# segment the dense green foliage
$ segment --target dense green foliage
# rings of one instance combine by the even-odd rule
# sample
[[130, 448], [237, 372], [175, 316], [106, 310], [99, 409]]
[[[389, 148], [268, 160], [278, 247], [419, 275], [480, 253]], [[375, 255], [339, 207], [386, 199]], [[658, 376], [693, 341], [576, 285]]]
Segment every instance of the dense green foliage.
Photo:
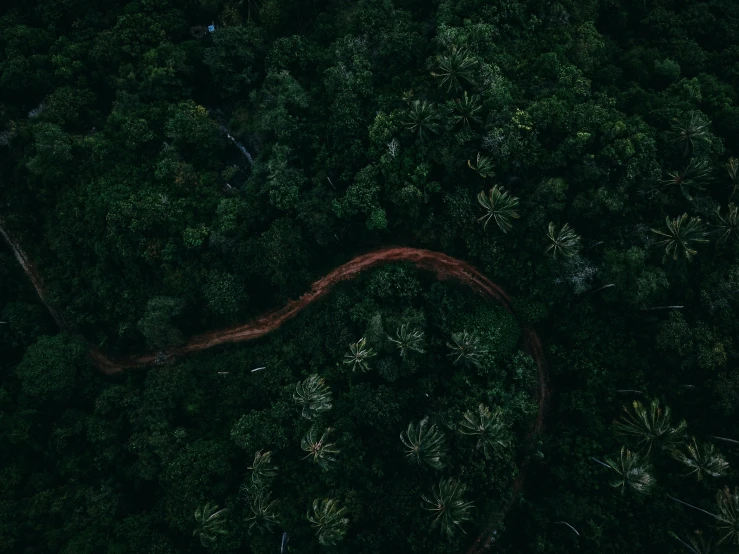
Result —
[[[403, 265], [371, 273], [259, 343], [215, 350], [168, 366], [106, 379], [91, 370], [83, 340], [57, 330], [9, 250], [0, 256], [0, 552], [119, 552], [278, 551], [281, 529], [289, 529], [291, 550], [304, 553], [341, 539], [335, 548], [371, 552], [392, 540], [397, 551], [460, 552], [506, 507], [516, 463], [529, 460], [524, 493], [498, 525], [496, 549], [503, 552], [684, 552], [687, 544], [737, 542], [736, 422], [739, 417], [737, 191], [739, 187], [739, 3], [729, 0], [666, 0], [655, 2], [544, 0], [137, 0], [8, 1], [0, 9], [0, 219], [43, 274], [48, 299], [71, 330], [111, 354], [166, 350], [196, 332], [240, 322], [303, 293], [313, 279], [358, 253], [379, 245], [405, 244], [438, 250], [471, 262], [506, 289], [523, 321], [536, 327], [543, 340], [554, 391], [544, 433], [533, 447], [522, 440], [531, 419], [535, 371], [512, 321], [452, 286], [431, 285]], [[420, 499], [443, 496], [442, 486], [475, 506], [457, 517], [465, 531], [442, 541]], [[425, 417], [443, 438], [443, 468], [409, 463], [401, 431], [410, 444]], [[253, 482], [257, 452], [268, 453], [277, 473]], [[301, 459], [331, 427], [323, 464]], [[215, 21], [214, 34], [198, 28]]]
[[[463, 548], [468, 538], [445, 527], [449, 539], [440, 543], [422, 507], [423, 497], [442, 477], [470, 487], [469, 498], [488, 515], [509, 500], [518, 464], [530, 455], [527, 435], [538, 408], [531, 393], [538, 377], [532, 360], [517, 350], [519, 332], [515, 321], [500, 307], [482, 303], [469, 291], [420, 279], [405, 265], [395, 265], [363, 275], [360, 281], [338, 287], [329, 300], [307, 310], [301, 317], [256, 345], [236, 345], [171, 365], [113, 379], [92, 376], [87, 358], [70, 358], [80, 348], [64, 334], [40, 337], [25, 353], [6, 386], [3, 421], [3, 543], [10, 551], [45, 548], [67, 552], [134, 552], [140, 541], [152, 541], [160, 552], [200, 551], [199, 547], [232, 552], [245, 548], [261, 553], [276, 548], [285, 529], [296, 552], [314, 552], [319, 545], [341, 543], [358, 552], [385, 552], [397, 545], [414, 552], [442, 552]], [[486, 337], [487, 359], [472, 371], [456, 369], [447, 356], [446, 338], [463, 325]], [[464, 414], [482, 404], [496, 406], [496, 419], [508, 440], [503, 447], [482, 448], [460, 424]], [[411, 460], [399, 435], [420, 419], [444, 442], [443, 463], [428, 463], [426, 433], [422, 433], [423, 454]], [[377, 349], [376, 369], [355, 373], [343, 362], [344, 346], [359, 332]], [[400, 328], [410, 320], [426, 338], [426, 351], [402, 355], [385, 334], [372, 334], [372, 328]], [[73, 387], [49, 367], [48, 356], [57, 356], [63, 369], [87, 370], [86, 387]], [[341, 504], [334, 516], [321, 498]], [[40, 547], [32, 533], [42, 533], [48, 546]], [[28, 478], [35, 483], [28, 488], [18, 486]], [[64, 397], [52, 385], [64, 383]], [[48, 516], [60, 517], [58, 527]]]

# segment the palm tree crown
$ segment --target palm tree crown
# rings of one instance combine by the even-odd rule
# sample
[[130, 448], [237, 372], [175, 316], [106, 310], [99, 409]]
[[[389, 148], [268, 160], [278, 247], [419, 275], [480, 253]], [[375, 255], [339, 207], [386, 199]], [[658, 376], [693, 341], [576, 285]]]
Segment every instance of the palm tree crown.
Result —
[[461, 523], [471, 519], [471, 512], [474, 507], [473, 503], [464, 501], [462, 497], [465, 487], [460, 482], [450, 478], [441, 480], [438, 485], [433, 487], [430, 496], [422, 495], [423, 508], [433, 513], [433, 524], [440, 524], [442, 533], [449, 537], [452, 536], [456, 527], [461, 528]]
[[725, 475], [728, 469], [729, 465], [719, 452], [710, 444], [705, 444], [700, 448], [696, 442], [695, 437], [689, 442], [684, 445], [685, 451], [680, 450], [676, 450], [672, 453], [673, 457], [688, 467], [689, 471], [687, 475], [695, 474], [700, 481], [704, 474], [714, 477], [719, 477]]
[[356, 371], [358, 369], [364, 372], [370, 370], [368, 360], [376, 354], [372, 348], [367, 346], [365, 336], [357, 342], [349, 345], [350, 352], [344, 356], [344, 363], [352, 366], [352, 371]]
[[312, 506], [312, 515], [310, 511], [305, 515], [315, 529], [321, 545], [326, 546], [331, 546], [336, 544], [343, 538], [346, 533], [349, 520], [343, 516], [346, 511], [346, 507], [340, 507], [338, 501], [331, 499], [314, 499]]
[[326, 384], [325, 380], [315, 373], [297, 384], [293, 399], [296, 404], [302, 405], [302, 417], [309, 419], [313, 419], [322, 413], [331, 409], [332, 394], [330, 389]]
[[462, 89], [462, 81], [472, 84], [474, 80], [472, 73], [477, 63], [467, 50], [463, 48], [452, 47], [451, 53], [437, 57], [438, 66], [438, 70], [432, 73], [433, 77], [441, 78], [440, 87], [446, 85], [447, 89], [447, 93], [453, 90], [457, 91]]
[[705, 190], [704, 185], [710, 176], [711, 168], [709, 162], [705, 161], [699, 161], [692, 157], [688, 164], [684, 169], [677, 171], [668, 171], [666, 178], [661, 180], [663, 187], [669, 187], [674, 186], [679, 188], [686, 199], [692, 202], [693, 198], [690, 194], [690, 189], [694, 189], [697, 191]]
[[708, 121], [698, 111], [691, 111], [686, 119], [680, 120], [676, 119], [671, 131], [672, 139], [674, 143], [680, 143], [685, 145], [684, 154], [687, 154], [694, 149], [694, 143], [697, 141], [707, 141], [707, 133]]
[[262, 531], [272, 532], [272, 526], [280, 522], [276, 513], [276, 509], [278, 504], [277, 500], [272, 500], [270, 492], [261, 491], [250, 499], [249, 504], [249, 512], [245, 518], [249, 525], [248, 528], [250, 534], [253, 529], [258, 529]]
[[579, 236], [570, 228], [567, 222], [558, 230], [554, 222], [549, 222], [547, 235], [551, 243], [545, 250], [545, 254], [551, 254], [555, 260], [558, 255], [568, 257], [572, 257], [576, 252], [581, 240]]
[[665, 258], [671, 254], [674, 261], [681, 256], [690, 261], [697, 252], [692, 246], [697, 243], [705, 243], [709, 241], [704, 238], [707, 234], [699, 216], [688, 218], [688, 214], [683, 214], [672, 220], [666, 217], [667, 232], [652, 229], [653, 232], [666, 238], [656, 243], [665, 245]]
[[333, 430], [329, 426], [321, 435], [318, 439], [319, 432], [315, 426], [306, 433], [301, 440], [301, 448], [308, 453], [304, 458], [312, 458], [313, 462], [317, 464], [325, 470], [330, 463], [336, 461], [334, 455], [340, 452], [334, 443], [327, 442], [327, 438]]
[[457, 114], [457, 123], [462, 123], [463, 127], [470, 128], [472, 123], [481, 123], [481, 119], [477, 114], [482, 108], [479, 96], [474, 94], [469, 97], [465, 90], [462, 98], [454, 100], [454, 109]]
[[739, 487], [735, 487], [733, 494], [731, 493], [729, 488], [727, 487], [717, 493], [717, 502], [719, 514], [716, 517], [718, 521], [717, 527], [721, 536], [719, 543], [727, 541], [739, 546]]
[[424, 333], [417, 329], [410, 330], [409, 324], [405, 323], [400, 326], [396, 331], [396, 338], [388, 337], [388, 339], [398, 347], [400, 351], [401, 357], [405, 358], [411, 351], [419, 353], [424, 353]]
[[735, 240], [739, 235], [739, 210], [733, 202], [728, 204], [728, 213], [725, 217], [720, 214], [720, 207], [716, 207], [716, 214], [720, 222], [717, 225], [721, 234], [717, 240], [717, 244], [721, 244], [728, 240], [732, 236]]
[[461, 362], [470, 365], [479, 366], [481, 362], [481, 358], [487, 351], [479, 344], [479, 338], [473, 333], [469, 333], [465, 330], [460, 333], [452, 333], [452, 343], [447, 343], [447, 346], [453, 351], [448, 355], [453, 358], [454, 366]]
[[652, 446], [656, 444], [665, 449], [671, 449], [676, 443], [680, 441], [687, 425], [684, 420], [674, 427], [671, 424], [671, 411], [669, 407], [660, 408], [658, 399], [653, 399], [648, 408], [638, 401], [632, 403], [633, 412], [624, 406], [625, 415], [614, 424], [619, 432], [638, 440], [637, 444], [645, 446], [647, 454], [651, 451]]
[[627, 448], [622, 446], [619, 459], [615, 461], [605, 456], [606, 465], [619, 475], [610, 482], [612, 487], [621, 489], [621, 494], [628, 487], [637, 492], [646, 494], [650, 492], [655, 483], [654, 479], [649, 472], [651, 467], [647, 460], [640, 457], [637, 453], [633, 453], [626, 449]]
[[224, 515], [227, 511], [226, 508], [219, 510], [217, 505], [206, 503], [205, 505], [195, 510], [194, 515], [197, 525], [192, 536], [198, 536], [202, 545], [207, 547], [215, 543], [219, 535], [225, 535], [229, 533], [224, 529], [225, 523]]
[[505, 425], [500, 416], [501, 414], [499, 409], [492, 413], [484, 404], [479, 404], [476, 410], [472, 410], [468, 411], [463, 415], [463, 419], [460, 423], [460, 432], [465, 435], [478, 436], [477, 448], [482, 449], [486, 458], [489, 459], [496, 453], [510, 446], [510, 440], [507, 436], [507, 430]]
[[714, 547], [712, 538], [705, 539], [701, 531], [696, 530], [694, 536], [689, 537], [687, 542], [683, 540], [673, 532], [668, 533], [677, 540], [690, 551], [694, 554], [712, 554], [716, 552]]
[[266, 486], [277, 475], [277, 466], [274, 466], [271, 459], [271, 451], [264, 452], [260, 451], [255, 454], [253, 465], [247, 468], [251, 473], [251, 482], [256, 488], [260, 489]]
[[426, 101], [416, 100], [412, 102], [408, 116], [404, 124], [409, 130], [416, 134], [418, 138], [422, 141], [426, 139], [430, 133], [436, 134], [439, 130], [439, 116], [435, 111], [433, 105]]
[[482, 156], [479, 152], [476, 159], [476, 163], [474, 165], [468, 158], [468, 167], [478, 173], [478, 175], [484, 179], [488, 177], [495, 177], [495, 172], [493, 169], [493, 162], [491, 158], [486, 156]]
[[434, 425], [428, 426], [428, 418], [424, 418], [418, 424], [411, 422], [405, 431], [401, 432], [400, 438], [406, 449], [406, 456], [418, 464], [424, 463], [435, 469], [440, 469], [444, 467], [443, 457], [446, 453], [445, 448], [445, 438], [442, 432]]
[[484, 229], [486, 229], [487, 225], [491, 219], [494, 219], [499, 228], [506, 234], [512, 227], [511, 219], [517, 219], [521, 216], [516, 212], [519, 202], [519, 198], [510, 195], [501, 185], [496, 185], [486, 193], [483, 191], [478, 194], [477, 198], [479, 203], [487, 212], [477, 220], [480, 221], [484, 220]]

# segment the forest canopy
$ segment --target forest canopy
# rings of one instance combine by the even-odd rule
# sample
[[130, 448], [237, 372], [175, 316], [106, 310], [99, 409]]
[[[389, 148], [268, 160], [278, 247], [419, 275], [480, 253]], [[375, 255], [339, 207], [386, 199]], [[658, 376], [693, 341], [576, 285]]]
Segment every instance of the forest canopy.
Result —
[[[349, 552], [698, 552], [739, 546], [737, 313], [739, 148], [739, 4], [726, 0], [666, 0], [655, 3], [554, 0], [115, 0], [7, 0], [0, 9], [0, 226], [5, 242], [0, 257], [0, 553]], [[372, 270], [340, 286], [271, 335], [247, 344], [221, 346], [186, 358], [169, 355], [198, 334], [245, 323], [302, 296], [318, 278], [358, 255], [389, 245], [434, 250], [471, 264], [507, 291], [515, 316], [455, 281], [441, 282], [403, 262]], [[552, 383], [542, 432], [531, 432], [537, 416], [537, 370], [527, 340], [527, 329], [538, 332]], [[159, 365], [105, 376], [88, 353], [103, 352], [116, 359], [150, 352]]]

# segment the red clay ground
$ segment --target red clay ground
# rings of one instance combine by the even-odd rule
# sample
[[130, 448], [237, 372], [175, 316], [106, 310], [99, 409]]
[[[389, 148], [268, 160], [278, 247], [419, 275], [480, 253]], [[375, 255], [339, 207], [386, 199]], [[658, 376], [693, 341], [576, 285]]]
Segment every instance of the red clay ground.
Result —
[[[279, 309], [260, 316], [244, 324], [224, 329], [216, 330], [192, 337], [185, 345], [168, 351], [168, 355], [178, 357], [226, 343], [244, 342], [261, 337], [277, 329], [309, 305], [327, 295], [336, 283], [351, 279], [363, 271], [389, 262], [400, 261], [411, 261], [418, 269], [434, 273], [440, 280], [455, 279], [467, 285], [475, 292], [488, 299], [499, 302], [508, 312], [515, 316], [510, 299], [504, 291], [471, 265], [463, 261], [438, 252], [407, 247], [392, 247], [377, 250], [358, 256], [338, 267], [314, 283], [310, 291]], [[540, 340], [533, 327], [523, 326], [524, 348], [536, 362], [538, 369], [538, 416], [529, 436], [534, 436], [541, 432], [549, 394], [549, 376]], [[92, 348], [91, 355], [98, 368], [107, 375], [112, 375], [128, 369], [144, 367], [155, 363], [157, 355], [152, 353], [115, 360], [108, 357], [100, 350]], [[62, 320], [44, 299], [42, 280], [17, 243], [4, 231], [0, 219], [0, 232], [9, 244], [32, 282], [42, 300], [58, 323]], [[478, 554], [487, 551], [495, 540], [495, 527], [492, 523], [478, 538], [467, 553]], [[526, 468], [522, 467], [514, 486], [514, 492], [520, 492], [524, 481]]]

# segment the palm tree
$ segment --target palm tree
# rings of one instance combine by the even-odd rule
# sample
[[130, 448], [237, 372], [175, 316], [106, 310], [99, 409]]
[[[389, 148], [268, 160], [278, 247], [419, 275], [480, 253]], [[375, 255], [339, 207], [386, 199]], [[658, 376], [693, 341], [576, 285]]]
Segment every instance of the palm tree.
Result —
[[688, 467], [689, 471], [686, 475], [695, 474], [700, 481], [704, 474], [714, 477], [724, 476], [728, 469], [729, 465], [719, 452], [710, 444], [704, 444], [701, 448], [697, 444], [694, 437], [692, 440], [684, 445], [685, 451], [675, 450], [672, 454], [674, 458]]
[[462, 99], [455, 99], [454, 109], [457, 114], [457, 123], [461, 123], [465, 127], [469, 129], [473, 122], [478, 124], [481, 123], [481, 118], [477, 114], [482, 108], [479, 96], [475, 95], [468, 96], [467, 92], [464, 91]]
[[447, 94], [452, 90], [457, 91], [462, 89], [462, 81], [466, 81], [469, 84], [474, 84], [474, 79], [472, 72], [478, 62], [463, 48], [452, 47], [451, 53], [437, 57], [438, 68], [437, 72], [431, 72], [434, 77], [441, 78], [440, 87], [447, 85]]
[[411, 105], [409, 114], [404, 124], [408, 129], [417, 134], [418, 138], [422, 141], [426, 139], [429, 133], [437, 134], [439, 131], [439, 124], [440, 120], [439, 116], [435, 111], [433, 105], [426, 101], [415, 100]]
[[324, 546], [331, 546], [336, 544], [343, 538], [346, 533], [349, 520], [343, 517], [346, 511], [346, 507], [340, 507], [337, 500], [325, 499], [314, 499], [312, 506], [312, 515], [310, 509], [306, 516], [308, 520], [315, 529], [320, 544]]
[[405, 358], [411, 351], [419, 353], [424, 353], [424, 333], [418, 329], [410, 330], [408, 322], [400, 326], [396, 331], [396, 338], [388, 337], [390, 341], [396, 344], [400, 351], [401, 358]]
[[376, 355], [376, 354], [372, 348], [366, 345], [366, 339], [364, 336], [356, 343], [349, 345], [350, 353], [344, 355], [344, 363], [352, 365], [352, 371], [359, 369], [364, 372], [370, 370], [369, 366], [368, 359]]
[[717, 518], [718, 522], [717, 527], [722, 536], [719, 540], [719, 544], [728, 541], [739, 546], [739, 487], [735, 487], [733, 495], [727, 486], [724, 489], [718, 492], [716, 497], [719, 514]]
[[477, 448], [483, 450], [486, 459], [490, 459], [495, 454], [501, 450], [509, 447], [511, 443], [507, 435], [507, 429], [504, 422], [501, 419], [501, 413], [499, 409], [492, 413], [484, 404], [479, 404], [476, 411], [470, 410], [463, 415], [463, 419], [460, 423], [460, 433], [478, 437]]
[[718, 544], [729, 541], [736, 545], [739, 545], [739, 487], [735, 487], [733, 495], [728, 487], [718, 491], [716, 499], [719, 514], [715, 514], [668, 495], [668, 498], [711, 516], [717, 520], [716, 527], [721, 535]]
[[728, 161], [726, 165], [727, 172], [732, 182], [729, 187], [731, 190], [730, 198], [734, 197], [733, 196], [739, 188], [739, 159], [731, 157]]
[[401, 432], [400, 437], [401, 441], [406, 448], [406, 456], [416, 463], [420, 465], [424, 463], [435, 469], [442, 469], [444, 465], [443, 457], [446, 455], [445, 446], [445, 437], [435, 424], [428, 427], [428, 416], [416, 424], [411, 422], [405, 431]]
[[566, 257], [572, 257], [576, 252], [580, 244], [580, 237], [570, 228], [567, 222], [558, 230], [554, 222], [549, 222], [548, 231], [547, 235], [551, 243], [545, 251], [545, 254], [551, 254], [555, 260], [559, 254]]
[[694, 536], [688, 538], [687, 542], [683, 540], [673, 532], [669, 532], [670, 536], [677, 540], [691, 552], [694, 554], [712, 554], [716, 551], [713, 545], [713, 538], [705, 540], [701, 531], [696, 530]]
[[480, 345], [478, 337], [473, 333], [469, 333], [465, 330], [460, 333], [453, 333], [452, 338], [453, 344], [448, 342], [447, 345], [453, 351], [448, 355], [453, 358], [453, 364], [456, 365], [460, 362], [469, 365], [479, 366], [481, 362], [481, 356], [485, 354], [486, 350]]
[[271, 532], [273, 525], [279, 523], [279, 519], [275, 512], [279, 501], [272, 500], [270, 492], [261, 491], [250, 499], [249, 506], [250, 512], [245, 519], [249, 524], [248, 530], [249, 534], [255, 528], [261, 531]]
[[433, 487], [430, 498], [423, 494], [422, 499], [423, 508], [431, 512], [433, 516], [432, 525], [440, 524], [442, 533], [449, 537], [453, 535], [455, 527], [461, 528], [461, 523], [471, 519], [471, 512], [474, 507], [473, 503], [464, 501], [462, 496], [466, 488], [459, 482], [451, 478], [441, 480], [438, 485]]
[[686, 119], [681, 120], [675, 119], [675, 123], [672, 127], [671, 135], [674, 143], [685, 143], [684, 155], [693, 150], [695, 141], [707, 141], [707, 128], [709, 122], [696, 111], [691, 111]]
[[621, 494], [624, 494], [625, 489], [628, 487], [640, 493], [648, 494], [653, 486], [655, 482], [649, 472], [651, 467], [647, 460], [640, 457], [637, 453], [633, 453], [626, 449], [626, 447], [622, 447], [620, 453], [620, 458], [615, 461], [605, 456], [605, 463], [592, 457], [592, 459], [602, 465], [616, 472], [619, 476], [613, 479], [610, 483], [612, 487], [621, 489]]
[[671, 411], [669, 407], [660, 408], [658, 399], [653, 399], [648, 409], [639, 401], [633, 401], [633, 412], [624, 406], [625, 415], [615, 423], [616, 429], [621, 433], [638, 440], [636, 444], [645, 446], [647, 455], [651, 451], [652, 445], [657, 444], [662, 448], [670, 450], [680, 441], [687, 425], [684, 420], [675, 427], [671, 426]]
[[225, 535], [229, 533], [224, 528], [225, 522], [224, 515], [227, 511], [226, 508], [219, 510], [217, 505], [207, 503], [203, 506], [195, 510], [194, 515], [197, 525], [192, 536], [198, 536], [203, 547], [207, 547], [215, 543], [219, 535]]
[[255, 454], [253, 465], [247, 468], [251, 473], [251, 483], [258, 489], [265, 487], [276, 476], [278, 467], [272, 464], [271, 457], [271, 451], [264, 452], [260, 451]]
[[293, 399], [296, 404], [302, 405], [302, 417], [309, 419], [313, 419], [322, 413], [331, 409], [332, 394], [330, 389], [326, 384], [325, 380], [315, 373], [297, 384]]
[[690, 189], [694, 189], [698, 191], [704, 190], [704, 184], [708, 179], [710, 175], [711, 169], [709, 162], [705, 161], [698, 161], [692, 157], [687, 166], [682, 171], [668, 171], [666, 178], [661, 180], [663, 187], [669, 187], [674, 186], [679, 188], [687, 200], [694, 201], [690, 193]]
[[517, 219], [521, 216], [515, 211], [518, 206], [519, 198], [512, 196], [500, 185], [495, 185], [487, 194], [483, 191], [478, 194], [477, 199], [480, 205], [486, 209], [486, 213], [477, 220], [480, 221], [485, 220], [484, 229], [486, 229], [487, 225], [491, 219], [494, 219], [499, 228], [506, 234], [512, 227], [511, 219]]
[[482, 156], [479, 152], [477, 155], [476, 162], [473, 166], [472, 161], [468, 159], [468, 167], [472, 169], [478, 173], [483, 179], [495, 176], [495, 172], [493, 170], [493, 163], [492, 159], [486, 156]]
[[325, 442], [333, 429], [329, 427], [321, 434], [320, 438], [317, 438], [318, 434], [317, 427], [312, 427], [301, 440], [301, 448], [308, 453], [303, 459], [312, 458], [313, 462], [318, 464], [321, 468], [326, 469], [330, 463], [336, 461], [334, 455], [340, 452], [334, 443]]
[[677, 260], [680, 256], [684, 256], [686, 260], [690, 261], [697, 252], [692, 246], [696, 243], [705, 243], [709, 241], [704, 238], [707, 234], [699, 216], [688, 218], [688, 214], [684, 214], [672, 220], [666, 217], [667, 232], [652, 229], [653, 232], [666, 238], [655, 244], [665, 244], [665, 255], [663, 261], [667, 258], [668, 255], [672, 254], [673, 260]]
[[721, 235], [717, 240], [717, 244], [721, 244], [726, 241], [731, 237], [737, 238], [739, 235], [739, 210], [733, 202], [728, 204], [728, 213], [725, 219], [720, 212], [720, 207], [716, 207], [716, 214], [720, 222], [717, 226], [721, 230]]

